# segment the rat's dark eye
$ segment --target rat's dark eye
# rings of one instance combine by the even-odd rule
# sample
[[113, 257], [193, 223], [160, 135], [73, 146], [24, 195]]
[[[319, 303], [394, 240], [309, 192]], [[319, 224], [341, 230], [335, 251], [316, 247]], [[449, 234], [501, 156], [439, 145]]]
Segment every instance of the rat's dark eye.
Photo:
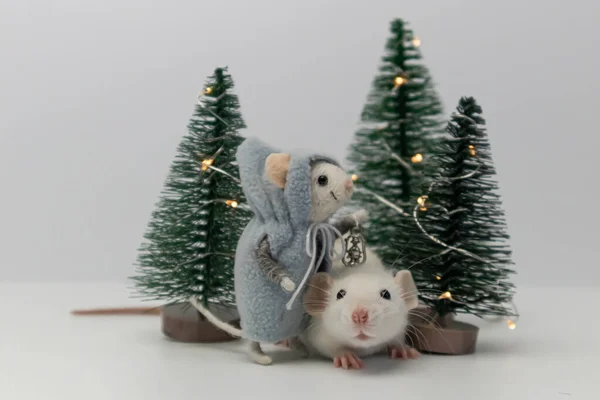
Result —
[[343, 290], [340, 290], [337, 294], [337, 299], [339, 300], [343, 298], [346, 294], [346, 291], [342, 289]]
[[327, 176], [323, 175], [320, 175], [322, 176], [319, 176], [317, 181], [320, 186], [326, 186], [328, 182], [328, 180]]
[[389, 300], [391, 299], [391, 295], [390, 295], [389, 291], [384, 289], [380, 292], [380, 296], [384, 299]]

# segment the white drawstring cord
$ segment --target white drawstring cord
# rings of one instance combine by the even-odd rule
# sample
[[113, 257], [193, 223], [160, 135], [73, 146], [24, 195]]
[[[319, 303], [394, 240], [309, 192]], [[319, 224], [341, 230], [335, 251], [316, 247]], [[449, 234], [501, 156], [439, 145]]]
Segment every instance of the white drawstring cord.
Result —
[[[331, 224], [321, 222], [319, 223], [314, 223], [310, 225], [306, 235], [306, 252], [309, 257], [311, 257], [311, 261], [307, 268], [307, 270], [300, 284], [286, 305], [286, 310], [291, 310], [293, 304], [307, 282], [311, 274], [319, 264], [320, 265], [327, 251], [332, 259], [335, 252], [334, 247], [334, 243], [337, 237], [341, 238], [342, 252], [341, 257], [346, 252], [342, 234]], [[321, 234], [322, 246], [318, 262], [316, 262], [317, 252], [317, 238], [319, 234]]]

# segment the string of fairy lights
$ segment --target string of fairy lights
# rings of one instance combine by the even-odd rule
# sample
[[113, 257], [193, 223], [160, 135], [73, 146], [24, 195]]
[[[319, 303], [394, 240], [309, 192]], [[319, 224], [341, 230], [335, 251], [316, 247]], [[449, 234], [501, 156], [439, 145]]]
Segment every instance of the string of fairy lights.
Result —
[[[481, 166], [481, 162], [476, 169], [470, 173], [460, 177], [450, 178], [441, 178], [433, 182], [429, 187], [426, 193], [418, 197], [412, 213], [413, 220], [423, 234], [437, 244], [445, 248], [439, 255], [444, 254], [450, 251], [455, 251], [481, 262], [493, 265], [493, 263], [459, 247], [449, 245], [427, 232], [418, 218], [419, 211], [426, 211], [428, 207], [442, 207], [447, 214], [465, 211], [461, 210], [447, 210], [440, 205], [432, 204], [429, 200], [429, 195], [435, 186], [444, 182], [468, 179], [476, 174]], [[210, 157], [203, 160], [200, 164], [200, 170], [205, 171], [209, 170], [226, 175], [240, 185], [240, 180], [227, 172], [213, 165], [216, 158], [223, 150], [222, 146]], [[358, 187], [357, 190], [369, 194], [385, 205], [402, 215], [406, 217], [410, 216], [403, 208], [372, 191], [364, 187]], [[202, 99], [213, 92], [213, 87], [207, 87], [198, 95], [198, 105], [206, 110], [226, 125], [230, 125], [209, 108], [204, 106]], [[383, 140], [383, 147], [390, 153], [391, 157], [397, 160], [409, 173], [415, 174], [410, 164], [397, 154], [393, 152], [391, 147]], [[393, 92], [406, 83], [410, 80], [407, 75], [402, 72], [393, 78]], [[506, 321], [509, 329], [514, 330], [519, 317], [515, 303], [511, 301], [514, 312], [514, 317]], [[234, 199], [217, 199], [210, 202], [222, 202], [232, 208], [238, 207], [239, 203]], [[449, 290], [441, 294], [438, 298], [461, 303], [459, 299], [455, 298]], [[410, 162], [416, 164], [424, 161], [424, 155], [419, 152], [410, 157]], [[413, 37], [411, 42], [416, 49], [421, 46], [421, 40], [417, 37]], [[474, 145], [469, 144], [468, 148], [471, 156], [476, 158], [477, 153]], [[359, 178], [357, 174], [352, 174], [351, 178], [355, 183]], [[213, 99], [217, 102], [225, 93]], [[436, 275], [436, 280], [441, 280], [441, 277]], [[463, 115], [464, 118], [469, 118]]]
[[[241, 186], [241, 180], [225, 171], [224, 170], [213, 165], [215, 160], [220, 153], [225, 149], [222, 145], [213, 155], [208, 158], [201, 160], [200, 167], [201, 172], [209, 170], [225, 175]], [[198, 96], [197, 100], [197, 104], [229, 127], [229, 124], [221, 118], [221, 117], [208, 107], [205, 106], [202, 100], [213, 92], [213, 88], [209, 86], [204, 89]], [[215, 199], [206, 202], [202, 207], [215, 202], [221, 202], [232, 208], [236, 208], [239, 206], [239, 202], [234, 199]], [[221, 99], [227, 92], [223, 92], [220, 96], [213, 98], [215, 102]]]
[[[451, 178], [440, 178], [434, 181], [429, 187], [426, 193], [418, 197], [412, 212], [412, 217], [414, 222], [423, 234], [430, 240], [445, 248], [440, 253], [419, 261], [418, 263], [425, 261], [427, 259], [454, 251], [481, 262], [493, 265], [492, 262], [459, 247], [449, 245], [432, 235], [424, 228], [419, 219], [419, 212], [427, 211], [427, 207], [436, 207], [440, 208], [449, 215], [459, 212], [468, 211], [465, 209], [449, 210], [438, 204], [433, 204], [429, 199], [429, 195], [434, 187], [442, 183], [447, 183], [455, 181], [468, 179], [477, 174], [483, 164], [480, 161], [478, 165], [472, 172], [462, 176]], [[357, 191], [363, 192], [372, 196], [380, 202], [405, 217], [411, 216], [402, 207], [380, 195], [364, 187], [358, 187]], [[396, 159], [404, 168], [409, 174], [414, 174], [413, 168], [411, 168], [409, 163], [393, 152], [391, 148], [383, 140], [383, 146], [387, 151], [392, 159]], [[510, 330], [515, 330], [519, 315], [515, 302], [511, 300], [511, 304], [514, 315], [506, 320], [507, 325]], [[393, 78], [393, 86], [392, 91], [396, 91], [401, 86], [408, 82], [409, 78], [402, 72]], [[466, 304], [454, 297], [450, 291], [446, 291], [439, 295], [438, 299], [444, 299], [461, 304]], [[410, 161], [415, 164], [423, 161], [424, 157], [422, 153], [417, 153], [410, 157]], [[469, 144], [467, 147], [471, 156], [477, 160], [477, 152], [474, 144]], [[420, 38], [415, 37], [411, 40], [416, 49], [420, 46], [421, 42]], [[453, 116], [458, 116], [462, 118], [470, 118], [464, 115], [455, 113]], [[358, 175], [353, 173], [352, 180], [358, 181]], [[435, 279], [439, 280], [443, 279], [437, 274]]]

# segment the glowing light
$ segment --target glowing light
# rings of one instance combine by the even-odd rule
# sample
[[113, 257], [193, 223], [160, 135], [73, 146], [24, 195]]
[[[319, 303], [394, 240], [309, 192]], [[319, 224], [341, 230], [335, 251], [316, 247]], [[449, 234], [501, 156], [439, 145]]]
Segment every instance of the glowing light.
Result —
[[417, 37], [415, 37], [412, 39], [412, 43], [414, 47], [419, 47], [421, 44], [421, 40]]
[[226, 204], [233, 208], [236, 208], [238, 206], [238, 202], [234, 200], [226, 200]]
[[404, 77], [398, 76], [394, 79], [394, 83], [396, 87], [398, 87], [402, 85], [406, 82], [406, 79]]
[[417, 203], [422, 206], [426, 205], [425, 204], [425, 202], [428, 197], [429, 196], [424, 195], [422, 196], [421, 196], [417, 199]]
[[418, 153], [413, 156], [412, 155], [411, 161], [414, 163], [418, 163], [422, 161], [423, 159], [423, 158], [422, 154]]
[[508, 327], [510, 330], [514, 330], [516, 328], [516, 324], [512, 320], [508, 320], [507, 323]]
[[439, 299], [450, 299], [452, 298], [451, 293], [447, 291], [447, 292], [442, 293], [439, 297]]
[[436, 275], [436, 279], [439, 280], [441, 280], [441, 277], [438, 275]]
[[205, 171], [212, 165], [213, 161], [212, 159], [205, 159], [207, 160], [203, 160], [202, 163], [201, 167], [202, 171]]
[[351, 177], [352, 181], [357, 181], [358, 177], [356, 174], [352, 174]]
[[474, 146], [472, 145], [470, 145], [468, 146], [471, 156], [475, 156], [476, 155], [476, 151]]
[[204, 94], [208, 94], [212, 93], [213, 89], [211, 87], [207, 87], [204, 92]]

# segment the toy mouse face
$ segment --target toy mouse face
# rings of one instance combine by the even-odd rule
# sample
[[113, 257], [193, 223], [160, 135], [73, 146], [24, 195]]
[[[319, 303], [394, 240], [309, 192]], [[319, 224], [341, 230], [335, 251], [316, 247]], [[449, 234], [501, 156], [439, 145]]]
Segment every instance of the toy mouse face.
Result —
[[324, 162], [319, 162], [312, 166], [311, 176], [312, 189], [312, 208], [311, 221], [316, 222], [325, 220], [336, 211], [343, 206], [344, 202], [351, 197], [353, 189], [353, 184], [351, 179], [339, 166]]
[[[353, 182], [346, 172], [338, 166], [324, 161], [321, 161], [311, 164], [311, 187], [306, 189], [311, 191], [311, 195], [312, 205], [310, 218], [312, 222], [320, 222], [325, 220], [342, 207], [345, 201], [352, 195], [353, 189]], [[285, 190], [287, 176], [291, 155], [284, 153], [274, 153], [267, 156], [265, 167], [267, 175], [272, 182], [277, 186]]]
[[324, 329], [328, 331], [330, 335], [353, 347], [365, 348], [391, 341], [404, 331], [407, 323], [408, 312], [418, 305], [417, 291], [412, 276], [409, 271], [400, 271], [393, 277], [384, 272], [380, 273], [360, 272], [347, 275], [334, 281], [329, 275], [322, 273], [316, 274], [313, 278], [304, 299], [306, 309], [309, 314], [320, 319]]

